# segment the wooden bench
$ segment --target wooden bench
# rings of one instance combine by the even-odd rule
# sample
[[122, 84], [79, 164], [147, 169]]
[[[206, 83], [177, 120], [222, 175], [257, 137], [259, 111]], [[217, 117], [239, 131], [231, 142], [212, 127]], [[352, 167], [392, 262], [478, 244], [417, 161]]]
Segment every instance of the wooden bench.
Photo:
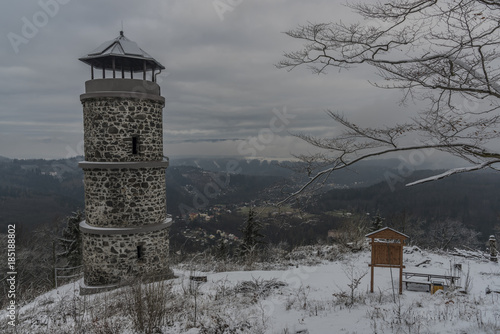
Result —
[[[428, 286], [428, 291], [431, 291], [431, 287], [433, 283], [433, 280], [441, 280], [441, 284], [444, 286], [452, 286], [459, 287], [458, 284], [461, 276], [445, 275], [424, 273], [408, 272], [403, 272], [404, 279], [402, 280], [405, 285], [408, 291], [408, 284], [424, 285]], [[426, 278], [426, 281], [422, 280], [416, 280], [412, 278]]]

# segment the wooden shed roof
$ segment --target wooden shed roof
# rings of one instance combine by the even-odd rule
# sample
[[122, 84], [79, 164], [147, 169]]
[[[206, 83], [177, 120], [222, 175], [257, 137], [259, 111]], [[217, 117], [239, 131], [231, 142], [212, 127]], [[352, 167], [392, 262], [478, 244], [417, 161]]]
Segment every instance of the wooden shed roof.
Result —
[[409, 238], [410, 237], [406, 235], [393, 229], [388, 227], [383, 228], [368, 234], [364, 237], [372, 238], [389, 239], [397, 239], [404, 240]]

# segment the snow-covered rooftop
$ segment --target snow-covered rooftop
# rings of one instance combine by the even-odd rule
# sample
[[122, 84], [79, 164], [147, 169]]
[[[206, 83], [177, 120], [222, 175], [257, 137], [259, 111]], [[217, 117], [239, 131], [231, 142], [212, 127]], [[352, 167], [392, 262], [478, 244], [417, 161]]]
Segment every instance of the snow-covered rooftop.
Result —
[[118, 69], [123, 67], [126, 71], [143, 71], [146, 65], [146, 70], [155, 69], [164, 69], [165, 67], [146, 52], [138, 46], [138, 44], [124, 36], [123, 31], [120, 31], [120, 35], [114, 39], [103, 43], [85, 56], [78, 59], [83, 62], [96, 68], [113, 69], [113, 57], [115, 62], [115, 67]]

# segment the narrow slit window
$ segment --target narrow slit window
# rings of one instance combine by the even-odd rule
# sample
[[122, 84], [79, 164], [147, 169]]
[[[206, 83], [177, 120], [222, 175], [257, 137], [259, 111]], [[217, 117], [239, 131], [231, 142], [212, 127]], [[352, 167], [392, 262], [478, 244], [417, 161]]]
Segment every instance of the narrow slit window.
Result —
[[138, 259], [142, 259], [144, 255], [144, 250], [142, 245], [138, 245], [137, 248], [137, 257]]
[[138, 155], [138, 138], [139, 137], [136, 136], [132, 137], [132, 154], [136, 155], [137, 153]]

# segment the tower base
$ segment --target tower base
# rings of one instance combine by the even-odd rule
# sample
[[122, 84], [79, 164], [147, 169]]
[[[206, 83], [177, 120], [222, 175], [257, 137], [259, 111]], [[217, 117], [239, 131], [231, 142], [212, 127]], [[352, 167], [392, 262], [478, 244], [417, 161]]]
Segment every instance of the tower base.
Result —
[[79, 289], [79, 294], [82, 296], [87, 295], [91, 295], [111, 291], [123, 287], [132, 285], [135, 282], [139, 281], [142, 283], [151, 283], [176, 278], [172, 270], [168, 269], [166, 272], [161, 275], [158, 275], [138, 277], [136, 276], [123, 279], [120, 283], [105, 285], [98, 285], [94, 286], [85, 284], [84, 278], [82, 278], [78, 281]]
[[86, 295], [91, 295], [104, 292], [111, 291], [121, 286], [117, 284], [102, 286], [90, 286], [86, 285], [83, 278], [81, 279], [80, 279], [78, 283], [79, 283], [80, 294], [81, 296]]

